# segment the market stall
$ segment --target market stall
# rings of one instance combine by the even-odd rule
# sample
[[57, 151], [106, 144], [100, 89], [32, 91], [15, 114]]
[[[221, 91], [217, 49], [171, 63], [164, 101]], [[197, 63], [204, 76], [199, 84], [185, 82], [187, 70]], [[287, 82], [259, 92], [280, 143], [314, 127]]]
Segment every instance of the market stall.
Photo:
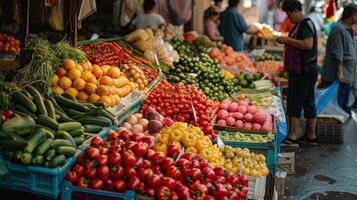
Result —
[[213, 199], [224, 197], [232, 199], [260, 199], [273, 196], [274, 179], [280, 143], [286, 135], [286, 126], [278, 82], [275, 78], [280, 74], [280, 57], [263, 54], [252, 59], [247, 55], [233, 51], [231, 47], [224, 45], [217, 46], [204, 36], [193, 37], [168, 28], [158, 31], [140, 29], [120, 39], [101, 40], [82, 42], [77, 49], [64, 42], [52, 44], [42, 39], [34, 39], [28, 47], [31, 62], [11, 76], [0, 76], [2, 118], [1, 123], [0, 145], [3, 158], [4, 175], [0, 179], [0, 188], [24, 191], [36, 195], [64, 199], [87, 199], [119, 197], [123, 199], [145, 198], [170, 199], [202, 198]]

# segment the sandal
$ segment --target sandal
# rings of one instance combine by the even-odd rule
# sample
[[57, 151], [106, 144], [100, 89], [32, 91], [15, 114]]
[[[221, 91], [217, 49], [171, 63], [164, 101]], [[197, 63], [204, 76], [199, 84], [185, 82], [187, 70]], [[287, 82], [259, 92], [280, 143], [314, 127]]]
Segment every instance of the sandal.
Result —
[[298, 145], [297, 140], [294, 140], [287, 138], [282, 142], [282, 146], [297, 147], [298, 149], [299, 145], [299, 143]]
[[318, 145], [317, 138], [313, 139], [311, 139], [306, 135], [304, 136], [303, 137], [299, 139], [299, 142], [308, 144], [313, 146], [317, 146]]

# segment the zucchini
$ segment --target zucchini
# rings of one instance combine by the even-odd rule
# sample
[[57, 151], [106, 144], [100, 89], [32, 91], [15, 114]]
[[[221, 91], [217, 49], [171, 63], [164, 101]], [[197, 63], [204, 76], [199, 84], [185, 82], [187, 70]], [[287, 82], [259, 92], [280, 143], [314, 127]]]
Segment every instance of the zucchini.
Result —
[[82, 127], [81, 123], [77, 122], [66, 122], [64, 123], [60, 123], [58, 127], [58, 130], [67, 131], [75, 130], [76, 129], [80, 129]]
[[92, 104], [98, 107], [100, 107], [104, 109], [106, 108], [105, 104], [102, 102], [96, 102]]
[[11, 161], [13, 161], [15, 156], [15, 153], [13, 151], [7, 150], [3, 150], [2, 153], [5, 159]]
[[14, 113], [23, 117], [31, 117], [29, 114], [21, 112], [22, 111], [16, 111], [15, 109]]
[[58, 155], [52, 159], [51, 164], [50, 166], [54, 168], [54, 167], [63, 166], [61, 165], [65, 164], [66, 161], [64, 160], [66, 159], [64, 155]]
[[58, 131], [56, 134], [56, 138], [60, 139], [64, 139], [70, 141], [74, 147], [76, 146], [75, 142], [73, 138], [68, 132], [64, 131]]
[[61, 122], [70, 122], [74, 120], [72, 119], [65, 114], [65, 113], [61, 111], [56, 108], [55, 111], [56, 114], [59, 115], [60, 119], [58, 120]]
[[41, 115], [35, 120], [36, 122], [36, 123], [49, 128], [52, 130], [57, 131], [58, 129], [58, 123], [53, 119], [47, 116]]
[[85, 132], [98, 133], [101, 131], [102, 131], [103, 127], [101, 125], [93, 124], [87, 124], [83, 126], [85, 131]]
[[57, 148], [59, 146], [70, 146], [74, 147], [73, 146], [72, 142], [69, 141], [64, 139], [57, 139], [53, 140], [52, 144], [52, 148]]
[[45, 158], [47, 161], [51, 161], [56, 155], [56, 153], [55, 149], [50, 149], [46, 151], [45, 154]]
[[38, 128], [32, 135], [29, 140], [27, 145], [24, 149], [24, 151], [28, 153], [32, 153], [37, 146], [38, 146], [46, 140], [47, 135], [44, 130], [43, 128]]
[[0, 146], [2, 149], [13, 150], [22, 150], [28, 145], [28, 141], [18, 136], [12, 139], [1, 139], [0, 142]]
[[18, 92], [14, 92], [12, 96], [13, 97], [16, 104], [19, 104], [26, 108], [28, 111], [32, 112], [36, 112], [37, 108], [35, 104], [27, 97], [22, 93]]
[[66, 114], [67, 114], [72, 117], [77, 117], [84, 116], [86, 113], [78, 111], [78, 110], [71, 109], [67, 109], [65, 110]]
[[44, 157], [42, 155], [38, 155], [32, 159], [32, 164], [39, 166], [40, 166], [44, 165], [45, 161]]
[[33, 98], [30, 93], [25, 90], [22, 90], [21, 93], [25, 95], [25, 96], [31, 100], [33, 100]]
[[46, 128], [48, 127], [43, 127], [45, 132], [47, 136], [47, 138], [52, 139], [56, 138], [55, 137], [55, 132], [53, 130]]
[[31, 86], [28, 86], [24, 89], [34, 97], [41, 96], [41, 95], [37, 89]]
[[26, 165], [30, 165], [32, 160], [32, 154], [30, 153], [23, 153], [21, 156], [21, 163]]
[[0, 139], [15, 139], [14, 134], [12, 134], [6, 133], [0, 130]]
[[106, 118], [110, 120], [111, 120], [111, 121], [113, 125], [117, 125], [118, 124], [118, 120], [113, 116], [112, 115], [109, 111], [107, 113], [106, 110], [103, 110], [101, 109], [94, 112], [96, 113], [93, 113], [97, 116], [101, 116]]
[[35, 152], [37, 156], [38, 155], [43, 155], [47, 150], [51, 148], [52, 144], [53, 139], [52, 141], [52, 139], [48, 139], [46, 140], [37, 147]]
[[88, 107], [89, 108], [93, 110], [93, 109], [97, 109], [97, 105], [96, 107], [94, 104], [83, 101], [77, 101], [81, 103], [79, 104], [81, 104]]
[[55, 109], [56, 109], [62, 112], [63, 114], [64, 112], [64, 110], [57, 104], [56, 100], [52, 97], [49, 98], [49, 99], [53, 105]]
[[52, 119], [56, 119], [54, 106], [53, 105], [50, 100], [46, 99], [44, 100], [46, 101], [44, 101], [48, 116], [52, 118]]
[[39, 115], [43, 115], [47, 116], [48, 114], [45, 106], [44, 101], [42, 97], [43, 96], [36, 96], [34, 99], [34, 103], [35, 103], [37, 107], [37, 112], [35, 112]]
[[17, 162], [21, 162], [21, 158], [23, 153], [21, 150], [18, 150], [14, 151], [14, 161]]
[[19, 112], [27, 114], [29, 116], [35, 116], [33, 113], [28, 110], [23, 106], [20, 104], [15, 104], [15, 111], [19, 111]]
[[100, 116], [92, 117], [94, 116], [84, 116], [76, 120], [82, 124], [95, 124], [103, 126], [110, 126], [112, 125], [112, 121], [110, 119]]
[[65, 98], [75, 102], [78, 102], [76, 98], [70, 94], [66, 93], [63, 93], [62, 96], [65, 97]]
[[76, 110], [84, 112], [89, 112], [90, 110], [89, 108], [79, 103], [77, 103], [65, 98], [64, 97], [59, 95], [55, 95], [54, 98], [59, 105], [66, 108], [70, 108]]
[[56, 153], [58, 155], [63, 155], [67, 157], [71, 157], [75, 155], [77, 150], [76, 149], [75, 147], [63, 146], [59, 146], [58, 148], [57, 146]]
[[78, 128], [80, 129], [75, 129], [70, 131], [69, 133], [72, 137], [76, 137], [80, 136], [84, 134], [84, 128]]
[[74, 140], [77, 146], [79, 146], [83, 144], [84, 142], [84, 135], [79, 136], [75, 137], [74, 136]]

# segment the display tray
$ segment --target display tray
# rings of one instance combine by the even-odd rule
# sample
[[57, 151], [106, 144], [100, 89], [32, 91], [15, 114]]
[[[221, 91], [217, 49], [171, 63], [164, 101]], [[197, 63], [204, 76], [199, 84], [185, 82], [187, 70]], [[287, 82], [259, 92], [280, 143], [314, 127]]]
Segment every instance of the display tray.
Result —
[[75, 156], [66, 159], [66, 164], [60, 167], [54, 168], [48, 168], [30, 165], [24, 165], [7, 161], [5, 160], [9, 173], [6, 177], [0, 178], [0, 188], [15, 190], [32, 193], [37, 195], [51, 198], [56, 199], [61, 191], [62, 183], [67, 173], [70, 169], [71, 165], [73, 164], [80, 153], [79, 149]]
[[65, 180], [62, 186], [61, 200], [115, 200], [133, 200], [135, 197], [135, 192], [133, 191], [127, 191], [126, 193], [110, 192], [112, 191], [96, 190], [87, 188], [83, 188], [75, 186], [73, 186], [70, 182], [66, 181]]
[[276, 123], [274, 115], [270, 115], [272, 116], [272, 122], [273, 130], [270, 132], [261, 131], [251, 130], [247, 130], [236, 127], [229, 126], [225, 126], [216, 124], [217, 120], [217, 116], [216, 115], [213, 121], [214, 121], [214, 125], [213, 129], [221, 131], [232, 132], [250, 133], [255, 134], [267, 134], [272, 133], [276, 134]]
[[[234, 146], [239, 146], [252, 145], [250, 146], [257, 148], [255, 147], [265, 148], [274, 147], [275, 143], [275, 138], [273, 138], [272, 141], [266, 142], [268, 143], [252, 142], [245, 142], [241, 141], [225, 140], [221, 139], [222, 142], [227, 145]], [[220, 137], [227, 134], [232, 134], [232, 132], [220, 131], [218, 137], [222, 138]], [[245, 135], [259, 135], [261, 134], [257, 134], [243, 133]]]

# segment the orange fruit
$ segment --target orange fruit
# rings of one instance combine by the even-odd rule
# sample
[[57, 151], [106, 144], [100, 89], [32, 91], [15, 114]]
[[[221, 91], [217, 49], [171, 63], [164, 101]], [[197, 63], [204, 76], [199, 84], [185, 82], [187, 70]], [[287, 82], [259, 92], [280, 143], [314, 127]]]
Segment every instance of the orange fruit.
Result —
[[101, 85], [100, 86], [99, 85], [96, 91], [96, 92], [99, 96], [108, 95], [109, 95], [109, 88], [107, 86]]
[[61, 77], [59, 80], [58, 84], [61, 88], [65, 90], [66, 89], [70, 87], [71, 87], [72, 83], [71, 79], [67, 77]]
[[107, 75], [107, 73], [111, 66], [109, 65], [102, 65], [101, 68], [103, 72], [103, 75]]
[[112, 86], [107, 86], [109, 93], [109, 95], [112, 95], [114, 91]]
[[87, 83], [85, 89], [85, 90], [87, 93], [88, 94], [92, 94], [96, 93], [97, 87], [94, 83]]
[[87, 101], [87, 100], [89, 96], [84, 92], [79, 92], [77, 96], [77, 99], [83, 101]]
[[111, 99], [107, 96], [101, 96], [98, 101], [98, 102], [102, 102], [103, 103], [107, 106], [111, 106], [112, 104]]
[[91, 103], [95, 103], [98, 102], [98, 101], [100, 97], [96, 94], [91, 94], [91, 96], [90, 94], [87, 100], [87, 101]]
[[65, 93], [67, 93], [73, 96], [74, 97], [76, 97], [78, 94], [78, 90], [72, 87], [71, 87], [67, 89], [66, 88]]
[[116, 99], [114, 96], [115, 95], [110, 95], [109, 97], [111, 100], [111, 107], [116, 105], [117, 104]]
[[88, 71], [89, 69], [89, 68], [86, 62], [81, 62], [80, 65], [82, 67], [83, 71]]
[[113, 67], [115, 66], [111, 67], [110, 67], [107, 73], [107, 75], [111, 77], [112, 78], [119, 78], [120, 76], [120, 69], [117, 67]]
[[81, 76], [83, 77], [81, 78], [85, 81], [89, 81], [90, 78], [93, 77], [92, 73], [89, 71], [84, 71]]
[[58, 80], [59, 82], [59, 77], [57, 75], [53, 75], [55, 76], [51, 79], [51, 86], [57, 86]]
[[97, 79], [93, 76], [89, 78], [88, 82], [91, 83], [97, 84]]
[[75, 88], [80, 91], [84, 89], [86, 85], [86, 82], [82, 79], [79, 78], [77, 79], [73, 82], [74, 89]]
[[92, 74], [96, 76], [96, 78], [100, 78], [103, 74], [103, 73], [102, 69], [97, 65], [94, 65], [93, 69], [92, 70]]
[[119, 83], [118, 79], [114, 79], [113, 77], [112, 82], [112, 84], [111, 85], [115, 87], [118, 87]]
[[112, 96], [114, 96], [116, 104], [118, 104], [120, 102], [120, 98], [119, 95], [115, 94]]
[[66, 68], [65, 70], [63, 67], [59, 67], [61, 68], [58, 68], [56, 74], [60, 77], [66, 76], [67, 74]]
[[77, 69], [82, 73], [84, 71], [82, 66], [79, 64], [75, 64], [77, 65], [73, 68]]
[[64, 91], [61, 87], [57, 86], [55, 87], [53, 87], [52, 90], [54, 94], [60, 95], [64, 93]]
[[112, 85], [112, 79], [108, 76], [104, 75], [106, 76], [101, 77], [99, 80], [99, 84], [104, 85]]
[[77, 79], [81, 77], [81, 73], [80, 70], [79, 70], [75, 68], [73, 69], [71, 69], [68, 73], [68, 77], [72, 80], [73, 80]]
[[76, 65], [76, 63], [71, 59], [66, 59], [64, 62], [64, 66], [66, 70], [70, 70], [74, 68]]
[[131, 82], [129, 82], [128, 85], [130, 89], [130, 90], [134, 90], [136, 86], [135, 87], [135, 83]]

